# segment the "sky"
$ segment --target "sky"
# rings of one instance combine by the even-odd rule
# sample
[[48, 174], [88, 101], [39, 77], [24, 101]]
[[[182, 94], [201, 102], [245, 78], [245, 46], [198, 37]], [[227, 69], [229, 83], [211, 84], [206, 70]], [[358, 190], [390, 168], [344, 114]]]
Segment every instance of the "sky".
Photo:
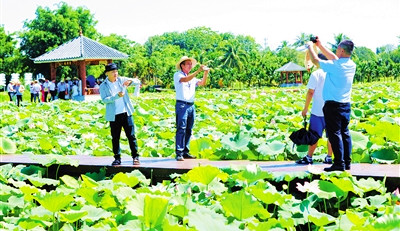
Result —
[[[292, 44], [301, 33], [318, 35], [323, 44], [333, 43], [335, 35], [342, 33], [352, 39], [356, 46], [365, 46], [374, 51], [379, 47], [389, 44], [397, 46], [400, 42], [400, 0], [203, 0], [199, 1], [183, 0], [114, 0], [110, 1], [100, 0], [63, 0], [69, 5], [73, 7], [83, 6], [90, 10], [98, 22], [96, 26], [97, 31], [106, 36], [112, 33], [125, 36], [129, 39], [143, 45], [149, 37], [167, 32], [183, 32], [192, 28], [204, 26], [219, 33], [231, 32], [235, 35], [250, 35], [263, 47], [268, 46], [274, 50], [285, 40]], [[35, 12], [38, 6], [48, 7], [52, 10], [57, 9], [57, 4], [61, 1], [49, 0], [0, 0], [0, 22], [8, 33], [23, 30], [23, 21], [35, 19]]]

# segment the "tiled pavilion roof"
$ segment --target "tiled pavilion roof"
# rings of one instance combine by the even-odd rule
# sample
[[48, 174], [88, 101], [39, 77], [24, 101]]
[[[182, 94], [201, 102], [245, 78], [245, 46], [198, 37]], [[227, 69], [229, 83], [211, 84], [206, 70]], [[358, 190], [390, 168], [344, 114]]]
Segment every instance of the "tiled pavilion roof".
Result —
[[105, 45], [95, 41], [82, 35], [77, 37], [44, 54], [33, 59], [34, 63], [47, 63], [69, 61], [74, 61], [91, 59], [98, 60], [115, 60], [124, 59], [128, 58], [128, 55], [124, 53], [118, 51]]
[[286, 64], [280, 68], [275, 71], [280, 72], [289, 72], [302, 71], [306, 71], [306, 69], [304, 67], [300, 66], [299, 65], [292, 62], [290, 62]]

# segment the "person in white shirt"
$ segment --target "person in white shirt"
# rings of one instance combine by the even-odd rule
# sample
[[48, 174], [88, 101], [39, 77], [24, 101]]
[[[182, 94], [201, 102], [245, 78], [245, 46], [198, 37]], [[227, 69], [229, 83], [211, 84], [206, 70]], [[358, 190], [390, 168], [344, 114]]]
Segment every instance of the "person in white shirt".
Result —
[[15, 87], [15, 83], [12, 79], [7, 86], [7, 91], [11, 102], [12, 100], [13, 102], [13, 97], [14, 97], [16, 93]]
[[41, 90], [41, 86], [36, 79], [34, 82], [33, 80], [33, 87], [32, 85], [33, 91], [32, 90], [33, 96], [33, 102], [37, 103], [36, 102], [36, 98], [38, 102], [40, 102], [39, 95], [39, 94]]
[[47, 102], [48, 96], [49, 91], [50, 93], [49, 87], [50, 83], [48, 79], [45, 79], [45, 82], [43, 84], [44, 98], [44, 102]]
[[[194, 73], [190, 73], [192, 67], [196, 66], [197, 61], [195, 59], [183, 56], [176, 65], [177, 71], [174, 75], [174, 82], [176, 94], [176, 103], [175, 107], [176, 119], [176, 134], [175, 138], [176, 144], [175, 149], [177, 161], [182, 161], [185, 159], [192, 159], [197, 158], [189, 153], [189, 145], [195, 118], [195, 108], [194, 104], [195, 96], [195, 90], [197, 86], [202, 86], [206, 85], [207, 77], [209, 73], [209, 68], [203, 65], [201, 65]], [[199, 79], [195, 78], [196, 75], [204, 71], [203, 78]]]
[[[322, 96], [322, 92], [325, 80], [326, 74], [322, 69], [319, 69], [311, 73], [309, 81], [307, 85], [308, 91], [306, 96], [306, 100], [304, 108], [302, 111], [302, 115], [304, 118], [307, 114], [310, 103], [313, 102], [311, 112], [310, 120], [309, 125], [309, 129], [316, 131], [321, 138], [322, 134], [326, 127], [324, 116], [322, 109], [324, 105], [324, 101]], [[297, 164], [313, 164], [312, 156], [317, 146], [317, 143], [308, 146], [308, 153], [305, 157], [301, 159], [296, 161]], [[328, 153], [323, 162], [323, 163], [328, 164], [332, 164], [332, 149], [329, 140], [327, 142]], [[321, 53], [317, 56], [323, 60], [327, 60], [325, 56]]]
[[51, 96], [50, 100], [53, 101], [55, 100], [55, 98], [57, 91], [56, 93], [56, 88], [55, 79], [53, 79], [48, 85], [50, 94]]

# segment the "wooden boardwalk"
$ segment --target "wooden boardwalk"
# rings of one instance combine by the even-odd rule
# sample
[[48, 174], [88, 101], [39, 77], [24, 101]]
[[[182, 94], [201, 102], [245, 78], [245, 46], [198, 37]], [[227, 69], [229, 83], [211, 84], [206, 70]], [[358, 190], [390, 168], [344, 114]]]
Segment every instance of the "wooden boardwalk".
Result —
[[[141, 165], [137, 166], [133, 166], [131, 156], [122, 156], [122, 162], [120, 166], [110, 166], [113, 159], [111, 156], [103, 157], [77, 155], [71, 155], [70, 158], [79, 161], [79, 167], [67, 166], [61, 166], [59, 170], [59, 176], [64, 174], [73, 175], [77, 175], [84, 174], [88, 172], [99, 172], [101, 168], [105, 168], [107, 173], [126, 172], [132, 171], [136, 169], [140, 170], [145, 176], [157, 182], [170, 179], [169, 175], [173, 173], [184, 173], [197, 166], [208, 165], [214, 166], [220, 168], [228, 167], [233, 165], [240, 166], [251, 164], [256, 164], [263, 170], [271, 172], [295, 172], [308, 171], [309, 166], [295, 164], [294, 161], [258, 161], [238, 160], [214, 161], [203, 159], [189, 159], [179, 162], [172, 158], [140, 157]], [[378, 179], [382, 179], [386, 177], [387, 184], [389, 183], [391, 187], [400, 187], [400, 164], [395, 165], [354, 163], [349, 171], [354, 176], [364, 178], [371, 177]], [[0, 155], [0, 160], [1, 164], [13, 164], [38, 165], [38, 162], [31, 159], [29, 155]], [[312, 168], [323, 172], [323, 168], [330, 166], [322, 163], [313, 163]], [[47, 155], [35, 155], [36, 158], [45, 159]], [[50, 167], [56, 168], [57, 166]]]

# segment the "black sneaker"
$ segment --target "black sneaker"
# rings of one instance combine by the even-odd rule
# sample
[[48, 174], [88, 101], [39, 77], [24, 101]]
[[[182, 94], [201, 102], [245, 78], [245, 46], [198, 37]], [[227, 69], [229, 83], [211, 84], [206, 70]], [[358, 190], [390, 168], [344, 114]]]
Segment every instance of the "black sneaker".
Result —
[[133, 157], [133, 165], [140, 165], [139, 156], [135, 156], [137, 157]]
[[332, 164], [333, 163], [332, 160], [331, 156], [329, 156], [327, 155], [324, 160], [323, 163], [326, 164]]
[[351, 169], [350, 164], [349, 165], [345, 165], [345, 170], [350, 170]]
[[184, 161], [184, 158], [181, 156], [176, 156], [175, 160], [176, 159], [178, 161]]
[[113, 166], [117, 165], [121, 165], [121, 159], [115, 159], [112, 163], [111, 165]]
[[296, 161], [296, 164], [305, 164], [303, 165], [313, 164], [313, 162], [312, 158], [307, 158], [307, 156], [306, 156], [301, 159]]
[[188, 159], [196, 159], [196, 157], [191, 155], [188, 153], [184, 154], [183, 153], [183, 158]]
[[344, 171], [345, 169], [345, 168], [340, 166], [334, 165], [330, 166], [332, 167], [324, 168], [324, 171], [328, 172], [335, 171]]

